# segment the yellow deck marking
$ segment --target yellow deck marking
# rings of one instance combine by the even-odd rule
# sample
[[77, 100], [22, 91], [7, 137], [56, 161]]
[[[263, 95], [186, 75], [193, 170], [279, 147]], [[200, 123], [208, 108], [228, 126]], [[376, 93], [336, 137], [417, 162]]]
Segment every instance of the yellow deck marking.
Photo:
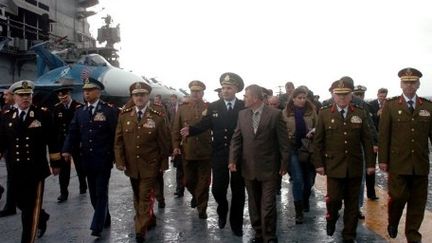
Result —
[[[363, 212], [366, 218], [363, 223], [360, 219], [359, 223], [362, 223], [364, 226], [373, 231], [388, 241], [393, 243], [406, 242], [405, 233], [404, 234], [406, 207], [405, 209], [398, 228], [398, 234], [397, 238], [393, 239], [389, 237], [387, 233], [388, 217], [387, 204], [388, 200], [388, 196], [387, 191], [377, 187], [375, 187], [377, 197], [379, 197], [379, 200], [375, 201], [368, 200], [365, 195], [365, 202], [363, 208]], [[422, 235], [422, 242], [432, 242], [432, 231], [430, 230], [430, 226], [432, 223], [432, 213], [426, 209], [424, 218], [420, 231]], [[315, 188], [321, 192], [325, 195], [326, 193], [326, 177], [324, 176], [317, 175], [315, 183]]]

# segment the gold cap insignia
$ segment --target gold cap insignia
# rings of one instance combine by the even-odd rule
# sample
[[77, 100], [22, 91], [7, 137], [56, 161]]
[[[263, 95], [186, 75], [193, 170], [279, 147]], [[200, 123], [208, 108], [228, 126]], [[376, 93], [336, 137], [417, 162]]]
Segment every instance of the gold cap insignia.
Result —
[[227, 74], [224, 78], [224, 81], [229, 81], [230, 80], [230, 76], [228, 75]]
[[27, 81], [23, 81], [22, 83], [22, 87], [25, 89], [29, 88], [28, 83]]

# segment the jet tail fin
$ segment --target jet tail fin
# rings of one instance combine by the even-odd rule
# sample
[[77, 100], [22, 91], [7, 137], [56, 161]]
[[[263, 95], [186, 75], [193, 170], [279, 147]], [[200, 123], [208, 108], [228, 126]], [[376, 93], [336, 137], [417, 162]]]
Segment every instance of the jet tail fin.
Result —
[[65, 66], [66, 64], [61, 58], [54, 54], [49, 51], [46, 47], [47, 42], [42, 42], [31, 47], [30, 49], [34, 51], [37, 55], [37, 65], [38, 77], [39, 77], [45, 73], [46, 69], [51, 70], [60, 67]]

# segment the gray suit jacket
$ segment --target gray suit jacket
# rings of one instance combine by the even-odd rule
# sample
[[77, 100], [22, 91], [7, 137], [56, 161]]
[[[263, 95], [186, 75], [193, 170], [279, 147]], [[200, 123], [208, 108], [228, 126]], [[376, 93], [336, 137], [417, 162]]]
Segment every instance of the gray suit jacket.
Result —
[[252, 122], [252, 110], [248, 108], [239, 112], [238, 122], [231, 141], [229, 159], [230, 163], [236, 163], [237, 169], [241, 169], [242, 175], [245, 179], [250, 180], [256, 179], [262, 181], [277, 178], [278, 174], [281, 169], [287, 171], [290, 157], [289, 154], [289, 143], [287, 135], [286, 123], [283, 120], [281, 111], [264, 105], [264, 107], [256, 134], [254, 134]]

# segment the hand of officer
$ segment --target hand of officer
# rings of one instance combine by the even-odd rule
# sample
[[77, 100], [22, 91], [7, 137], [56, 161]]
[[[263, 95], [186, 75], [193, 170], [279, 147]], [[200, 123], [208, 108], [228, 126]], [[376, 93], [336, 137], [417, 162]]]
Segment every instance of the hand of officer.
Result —
[[55, 176], [59, 174], [60, 172], [60, 168], [56, 167], [51, 167], [52, 174]]
[[116, 165], [116, 168], [121, 171], [125, 171], [126, 167], [122, 165]]
[[189, 136], [189, 126], [185, 127], [180, 130], [181, 135], [185, 137]]
[[374, 153], [378, 153], [378, 146], [373, 146], [373, 149]]
[[367, 173], [368, 175], [372, 175], [375, 174], [375, 168], [371, 167], [372, 168], [367, 168]]
[[323, 176], [324, 174], [324, 167], [319, 167], [317, 168], [316, 169], [316, 173], [317, 173]]
[[389, 171], [388, 170], [388, 164], [386, 163], [379, 163], [379, 166], [380, 170], [384, 171], [385, 172]]
[[180, 155], [181, 153], [181, 152], [180, 148], [174, 148], [173, 152], [173, 156]]
[[231, 172], [236, 172], [237, 171], [236, 164], [234, 163], [229, 163], [228, 167]]
[[71, 154], [69, 153], [62, 153], [62, 156], [66, 162], [69, 162], [71, 159]]

